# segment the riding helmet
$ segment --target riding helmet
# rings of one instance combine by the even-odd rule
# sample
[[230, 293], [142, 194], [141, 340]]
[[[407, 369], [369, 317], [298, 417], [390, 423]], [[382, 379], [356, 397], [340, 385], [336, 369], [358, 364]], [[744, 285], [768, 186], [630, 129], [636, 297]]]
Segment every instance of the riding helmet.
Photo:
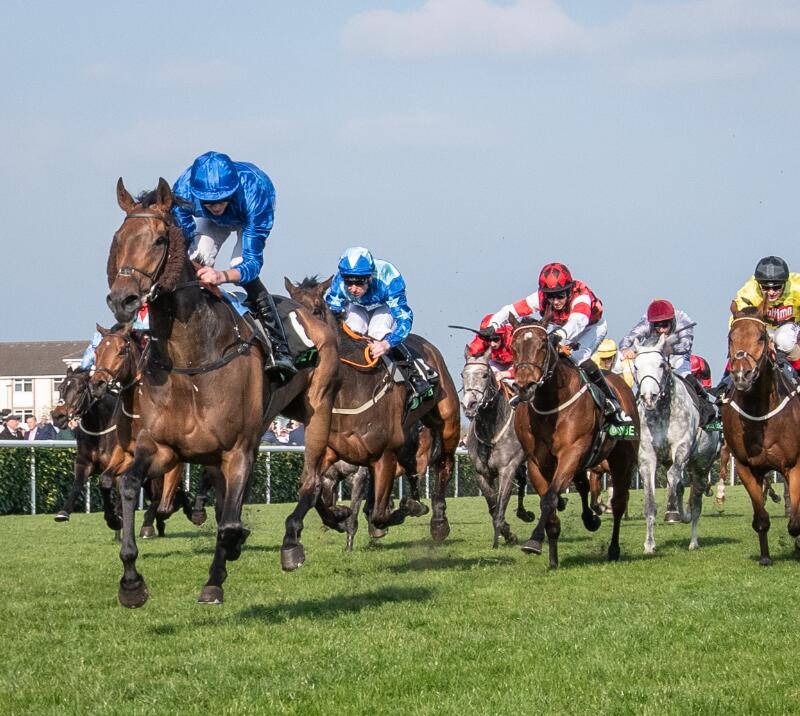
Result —
[[374, 273], [375, 265], [373, 257], [369, 250], [363, 247], [352, 247], [345, 250], [340, 259], [338, 265], [338, 271], [343, 276], [370, 276]]
[[595, 353], [601, 358], [614, 358], [617, 352], [617, 345], [613, 339], [605, 338], [599, 345]]
[[787, 263], [781, 258], [776, 256], [768, 256], [761, 259], [756, 266], [754, 273], [754, 277], [757, 282], [776, 283], [785, 283], [789, 278], [789, 271]]
[[193, 194], [199, 201], [208, 203], [222, 201], [227, 199], [236, 192], [239, 186], [239, 177], [233, 162], [227, 154], [210, 151], [198, 157], [193, 163], [190, 174], [190, 187]]
[[668, 300], [662, 299], [656, 299], [651, 302], [647, 309], [647, 319], [650, 324], [665, 321], [673, 321], [675, 318], [675, 311], [673, 305]]
[[568, 268], [562, 263], [555, 262], [547, 264], [543, 267], [540, 273], [538, 282], [539, 288], [544, 294], [561, 293], [567, 291], [573, 287], [574, 281]]

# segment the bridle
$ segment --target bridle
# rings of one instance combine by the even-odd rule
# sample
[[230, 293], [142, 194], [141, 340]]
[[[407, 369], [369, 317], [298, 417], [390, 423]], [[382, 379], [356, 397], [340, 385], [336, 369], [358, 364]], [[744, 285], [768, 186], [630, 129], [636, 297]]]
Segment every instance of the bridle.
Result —
[[728, 334], [728, 350], [730, 362], [731, 373], [733, 373], [733, 362], [744, 360], [751, 362], [753, 373], [751, 383], [752, 385], [757, 380], [766, 361], [768, 352], [766, 349], [762, 350], [761, 355], [757, 358], [747, 351], [741, 350], [737, 351], [733, 356], [730, 352], [731, 348], [731, 334], [733, 330], [733, 326], [736, 322], [746, 320], [754, 321], [760, 324], [763, 330], [762, 334], [766, 339], [767, 333], [766, 322], [759, 318], [752, 316], [741, 316], [733, 319], [731, 323], [731, 328]]
[[[479, 366], [484, 367], [489, 371], [490, 379], [486, 381], [485, 387], [481, 390], [474, 388], [464, 388], [464, 394], [468, 391], [477, 395], [480, 401], [477, 408], [477, 412], [480, 412], [493, 403], [499, 394], [500, 390], [490, 365], [482, 361], [467, 361], [464, 366], [464, 371], [470, 366]], [[462, 370], [462, 383], [464, 374]]]
[[537, 381], [532, 381], [532, 385], [538, 388], [548, 380], [549, 380], [553, 373], [557, 362], [557, 354], [555, 349], [550, 342], [547, 330], [544, 326], [536, 324], [521, 324], [515, 328], [512, 334], [512, 341], [518, 332], [533, 330], [538, 330], [543, 334], [545, 347], [545, 357], [541, 367], [530, 361], [515, 361], [515, 372], [518, 373], [520, 369], [526, 367], [532, 370], [538, 368], [541, 372], [541, 378]]
[[[668, 394], [672, 379], [671, 368], [668, 361], [661, 351], [651, 350], [646, 350], [641, 353], [637, 353], [633, 360], [634, 368], [634, 375], [636, 376], [639, 387], [639, 394], [636, 399], [641, 401], [641, 385], [648, 379], [656, 383], [658, 390], [656, 397], [655, 404], [661, 401], [664, 396]], [[636, 359], [641, 355], [651, 355], [658, 352], [660, 359], [660, 366], [662, 369], [662, 376], [661, 380], [657, 380], [653, 375], [645, 374], [640, 381], [636, 375], [638, 371], [636, 364]], [[650, 410], [653, 408], [649, 408], [645, 405], [646, 410]]]
[[[143, 297], [144, 301], [151, 301], [155, 299], [158, 293], [158, 280], [163, 270], [166, 263], [169, 251], [169, 236], [159, 236], [159, 239], [164, 239], [164, 251], [154, 271], [149, 272], [137, 267], [130, 265], [120, 266], [116, 275], [135, 279], [141, 293], [144, 293], [143, 288], [140, 282], [134, 275], [134, 273], [140, 274], [150, 280], [149, 289]], [[169, 224], [163, 215], [152, 213], [137, 213], [126, 214], [122, 222], [132, 219], [155, 219], [164, 222], [169, 230]]]
[[[135, 363], [131, 362], [134, 352], [134, 339], [130, 335], [122, 334], [111, 334], [123, 338], [125, 345], [124, 354], [120, 353], [123, 359], [122, 365], [116, 374], [103, 366], [95, 366], [95, 375], [99, 373], [108, 376], [107, 384], [109, 392], [117, 392], [121, 395], [125, 391], [134, 386], [141, 380], [143, 370], [151, 344], [151, 340], [148, 340]], [[130, 367], [130, 381], [123, 384], [119, 376], [124, 372], [126, 365]]]

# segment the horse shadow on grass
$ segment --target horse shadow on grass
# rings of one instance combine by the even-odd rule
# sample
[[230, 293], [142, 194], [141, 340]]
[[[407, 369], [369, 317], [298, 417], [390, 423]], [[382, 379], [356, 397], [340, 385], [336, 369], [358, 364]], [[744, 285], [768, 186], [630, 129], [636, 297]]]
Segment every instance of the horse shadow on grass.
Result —
[[[199, 555], [213, 555], [215, 552], [215, 546], [206, 546], [204, 547], [193, 547], [187, 550], [174, 550], [163, 552], [149, 552], [143, 555], [148, 559], [160, 559], [178, 556], [186, 557], [188, 555], [196, 556]], [[251, 552], [276, 553], [280, 550], [280, 545], [253, 545], [249, 546], [245, 544], [242, 549], [242, 553]]]
[[432, 542], [431, 537], [424, 537], [417, 540], [407, 540], [388, 542], [378, 539], [370, 539], [368, 543], [364, 545], [364, 550], [386, 551], [411, 548], [442, 548], [465, 542], [459, 538], [452, 539], [448, 538], [445, 542], [441, 544]]
[[502, 556], [487, 556], [489, 557], [471, 558], [439, 557], [422, 557], [400, 564], [391, 566], [387, 569], [394, 574], [404, 574], [416, 572], [448, 570], [465, 571], [481, 566], [498, 566], [512, 564], [515, 560], [510, 557]]
[[[705, 547], [710, 547], [719, 545], [734, 544], [740, 543], [740, 540], [730, 537], [709, 535], [705, 536], [701, 534], [699, 537], [700, 551]], [[685, 537], [677, 536], [662, 540], [657, 543], [661, 548], [677, 548], [680, 550], [688, 551], [688, 546], [690, 539], [690, 535], [687, 530]]]
[[[588, 567], [605, 565], [609, 563], [605, 549], [601, 551], [560, 557], [559, 564], [559, 569], [570, 567]], [[662, 552], [657, 551], [653, 554], [647, 555], [641, 552], [633, 553], [628, 553], [624, 552], [620, 555], [619, 562], [620, 564], [654, 560], [660, 559], [666, 555]]]
[[435, 591], [426, 587], [385, 587], [377, 590], [352, 594], [339, 594], [323, 599], [300, 600], [296, 602], [267, 605], [254, 605], [240, 611], [234, 619], [241, 620], [252, 620], [267, 624], [277, 624], [300, 618], [310, 618], [315, 619], [336, 618], [345, 614], [358, 613], [366, 609], [377, 607], [387, 604], [394, 604], [406, 602], [414, 604], [432, 600]]

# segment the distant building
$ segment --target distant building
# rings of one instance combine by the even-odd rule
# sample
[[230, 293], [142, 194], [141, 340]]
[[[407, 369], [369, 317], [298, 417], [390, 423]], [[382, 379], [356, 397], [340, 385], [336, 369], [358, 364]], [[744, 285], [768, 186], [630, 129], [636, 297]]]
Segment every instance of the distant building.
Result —
[[58, 400], [58, 393], [56, 389], [66, 373], [68, 367], [77, 368], [88, 341], [76, 341], [8, 342], [0, 342], [0, 409], [7, 408], [25, 418], [32, 415], [38, 419], [41, 415], [48, 414]]

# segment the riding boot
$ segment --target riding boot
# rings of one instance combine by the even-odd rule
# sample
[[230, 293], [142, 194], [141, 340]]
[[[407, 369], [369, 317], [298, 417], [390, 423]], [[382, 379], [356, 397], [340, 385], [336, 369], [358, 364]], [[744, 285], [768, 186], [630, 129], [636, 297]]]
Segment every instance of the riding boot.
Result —
[[256, 314], [267, 333], [270, 340], [272, 351], [272, 363], [265, 365], [265, 371], [277, 374], [282, 382], [287, 382], [298, 372], [290, 355], [285, 333], [272, 297], [259, 278], [243, 285], [247, 293], [247, 304]]
[[616, 396], [608, 384], [601, 370], [591, 359], [587, 359], [580, 366], [584, 371], [587, 377], [594, 385], [600, 389], [606, 400], [604, 412], [605, 417], [618, 426], [624, 426], [632, 423], [632, 418], [625, 413]]
[[717, 417], [716, 411], [717, 399], [708, 393], [694, 374], [689, 373], [684, 377], [686, 381], [695, 391], [700, 399], [701, 421], [702, 425], [706, 425]]
[[413, 410], [423, 400], [432, 396], [433, 392], [433, 386], [429, 381], [427, 376], [412, 355], [408, 347], [401, 343], [394, 347], [394, 352], [399, 358], [398, 365], [405, 367], [407, 365], [407, 369], [401, 371], [410, 387], [412, 395]]
[[796, 384], [798, 379], [798, 375], [793, 365], [793, 362], [790, 360], [791, 356], [782, 351], [778, 350], [776, 352], [776, 363], [779, 368], [789, 380], [792, 385]]
[[716, 397], [716, 403], [717, 405], [721, 404], [724, 396], [730, 389], [732, 386], [732, 379], [730, 373], [726, 370], [722, 377], [716, 386], [711, 389], [711, 393]]

